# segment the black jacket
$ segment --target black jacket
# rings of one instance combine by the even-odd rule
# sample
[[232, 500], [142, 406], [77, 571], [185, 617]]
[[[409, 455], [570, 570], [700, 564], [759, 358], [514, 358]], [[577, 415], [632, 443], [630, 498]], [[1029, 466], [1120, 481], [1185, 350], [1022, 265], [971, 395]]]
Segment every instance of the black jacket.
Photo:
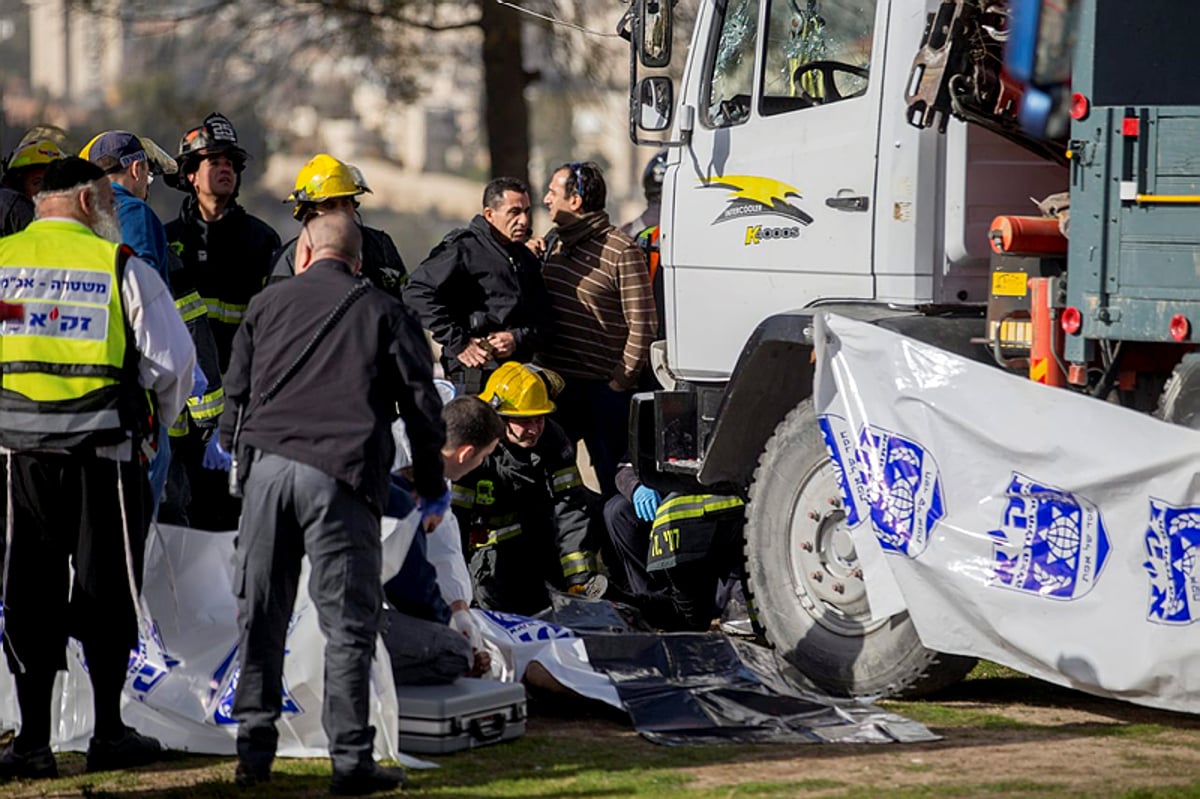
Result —
[[495, 332], [507, 330], [513, 333], [518, 348], [510, 359], [527, 363], [537, 350], [545, 327], [544, 315], [549, 304], [542, 278], [540, 261], [522, 244], [503, 245], [493, 234], [491, 227], [481, 215], [477, 215], [467, 228], [450, 232], [411, 275], [404, 289], [404, 301], [420, 316], [422, 324], [443, 348], [448, 363], [468, 345], [471, 334], [470, 315], [480, 312], [491, 315]]
[[432, 383], [432, 358], [415, 317], [399, 301], [372, 287], [350, 306], [291, 379], [267, 405], [257, 401], [288, 368], [330, 314], [359, 282], [342, 262], [326, 259], [317, 262], [298, 277], [273, 285], [254, 298], [234, 341], [233, 354], [225, 378], [226, 406], [220, 425], [221, 445], [230, 448], [238, 407], [246, 407], [240, 443], [310, 465], [347, 484], [379, 512], [386, 506], [394, 446], [390, 425], [400, 409], [412, 447], [416, 488], [423, 497], [436, 498], [445, 492], [440, 451], [445, 441], [440, 399]]
[[22, 231], [35, 217], [35, 207], [32, 201], [22, 193], [6, 188], [0, 187], [0, 236], [6, 236]]
[[210, 324], [217, 346], [221, 371], [227, 370], [234, 335], [251, 298], [263, 288], [272, 263], [272, 256], [280, 246], [280, 238], [267, 224], [248, 214], [240, 205], [232, 204], [221, 219], [208, 224], [201, 218], [194, 195], [184, 199], [179, 217], [165, 226], [169, 244], [188, 268], [197, 289], [207, 305]]
[[475, 585], [476, 602], [485, 608], [529, 615], [550, 605], [545, 582], [561, 587], [585, 583], [596, 572], [596, 560], [589, 534], [589, 496], [576, 465], [575, 450], [562, 428], [549, 418], [542, 436], [532, 449], [523, 449], [503, 440], [481, 466], [452, 484], [451, 501], [463, 538], [463, 548]]
[[[407, 269], [391, 237], [384, 231], [360, 225], [360, 229], [363, 234], [361, 275], [377, 287], [397, 298], [401, 298], [403, 285], [407, 279]], [[268, 279], [268, 285], [293, 276], [297, 236], [275, 253], [273, 268]]]

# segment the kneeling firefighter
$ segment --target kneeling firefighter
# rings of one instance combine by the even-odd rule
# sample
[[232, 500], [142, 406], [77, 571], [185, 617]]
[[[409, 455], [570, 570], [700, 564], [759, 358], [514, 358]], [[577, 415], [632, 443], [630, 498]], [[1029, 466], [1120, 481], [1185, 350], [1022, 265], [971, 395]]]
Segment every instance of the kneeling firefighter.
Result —
[[551, 397], [564, 383], [558, 374], [511, 361], [500, 366], [490, 377], [481, 398], [492, 406], [505, 422], [505, 432], [495, 450], [479, 468], [456, 481], [451, 488], [452, 507], [463, 535], [463, 550], [469, 562], [476, 605], [488, 609], [531, 615], [551, 605], [546, 584], [574, 593], [601, 594], [607, 581], [598, 574], [590, 529], [592, 496], [584, 486], [576, 462], [575, 449], [559, 425], [547, 416], [556, 409]]

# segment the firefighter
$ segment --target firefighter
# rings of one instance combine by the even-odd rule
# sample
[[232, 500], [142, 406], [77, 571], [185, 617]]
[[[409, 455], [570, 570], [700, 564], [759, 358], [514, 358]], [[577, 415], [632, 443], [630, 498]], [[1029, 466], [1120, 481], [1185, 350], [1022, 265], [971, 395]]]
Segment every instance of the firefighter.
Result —
[[[293, 217], [302, 224], [313, 216], [323, 213], [342, 212], [356, 219], [363, 237], [363, 264], [361, 274], [379, 288], [399, 299], [407, 274], [405, 265], [391, 237], [384, 231], [363, 225], [358, 212], [358, 197], [371, 191], [359, 169], [322, 152], [306, 163], [297, 174], [294, 190], [283, 202], [294, 202]], [[294, 275], [295, 249], [297, 238], [292, 238], [276, 256], [269, 279], [272, 283]]]
[[593, 594], [604, 582], [597, 574], [597, 560], [590, 545], [590, 498], [577, 467], [575, 449], [560, 426], [547, 416], [556, 408], [550, 398], [551, 388], [561, 388], [562, 380], [556, 373], [509, 361], [493, 372], [480, 398], [489, 403], [506, 424], [499, 445], [481, 466], [453, 483], [450, 501], [463, 535], [463, 547], [471, 573], [475, 603], [482, 608], [531, 615], [551, 605], [546, 583], [570, 592]]
[[20, 144], [11, 152], [0, 170], [0, 236], [6, 236], [21, 231], [34, 219], [35, 211], [32, 199], [41, 188], [44, 172], [51, 161], [62, 158], [64, 154], [58, 145], [51, 139], [38, 137], [35, 130], [27, 133]]
[[165, 176], [169, 185], [187, 194], [178, 218], [165, 225], [170, 247], [182, 262], [183, 273], [172, 276], [172, 289], [185, 317], [203, 306], [216, 348], [217, 374], [208, 374], [208, 397], [189, 406], [186, 431], [180, 419], [172, 429], [173, 465], [167, 488], [167, 510], [182, 505], [185, 513], [170, 520], [204, 530], [235, 530], [241, 505], [229, 495], [225, 475], [216, 469], [221, 461], [211, 429], [224, 407], [220, 376], [228, 367], [233, 339], [251, 298], [263, 288], [280, 238], [268, 225], [245, 211], [236, 199], [248, 154], [239, 145], [236, 131], [229, 119], [215, 112], [182, 136], [177, 157], [178, 173]]
[[698, 483], [693, 490], [675, 490], [663, 497], [659, 491], [640, 482], [631, 465], [623, 464], [616, 477], [619, 494], [609, 499], [604, 508], [605, 524], [614, 557], [608, 573], [620, 591], [629, 594], [629, 602], [640, 608], [651, 625], [670, 630], [707, 631], [714, 617], [721, 612], [723, 581], [740, 579], [741, 550], [744, 503], [739, 497], [701, 493]]

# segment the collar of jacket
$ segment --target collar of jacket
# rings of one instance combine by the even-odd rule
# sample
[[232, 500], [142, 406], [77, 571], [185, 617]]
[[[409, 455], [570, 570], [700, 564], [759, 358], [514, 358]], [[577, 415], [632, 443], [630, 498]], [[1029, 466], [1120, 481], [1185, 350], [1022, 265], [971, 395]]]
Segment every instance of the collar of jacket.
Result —
[[349, 275], [354, 275], [350, 265], [340, 260], [333, 258], [323, 258], [312, 263], [302, 276], [307, 273], [318, 267], [326, 267], [343, 273]]
[[199, 211], [198, 200], [194, 194], [189, 194], [183, 201], [180, 213], [180, 219], [187, 224], [197, 224], [203, 226], [223, 223], [241, 215], [245, 215], [245, 210], [237, 203], [236, 199], [231, 199], [223, 216], [214, 222], [208, 222], [203, 219]]
[[474, 217], [469, 224], [468, 229], [473, 233], [477, 240], [484, 242], [499, 254], [515, 266], [521, 254], [519, 248], [528, 251], [523, 243], [514, 243], [501, 241], [494, 232], [492, 227], [480, 213]]
[[558, 238], [564, 251], [570, 251], [581, 242], [592, 238], [608, 230], [611, 226], [607, 212], [603, 210], [598, 210], [584, 215], [569, 224], [556, 228]]

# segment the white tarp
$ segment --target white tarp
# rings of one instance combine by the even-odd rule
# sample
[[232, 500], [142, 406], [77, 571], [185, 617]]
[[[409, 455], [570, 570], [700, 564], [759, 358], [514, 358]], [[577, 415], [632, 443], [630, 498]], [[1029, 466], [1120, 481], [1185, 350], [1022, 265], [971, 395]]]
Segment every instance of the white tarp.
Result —
[[849, 524], [863, 564], [873, 614], [889, 613], [902, 598], [926, 647], [950, 653], [983, 657], [1058, 684], [1155, 707], [1200, 713], [1200, 607], [1200, 571], [1195, 568], [1200, 525], [1200, 434], [1108, 403], [1037, 384], [864, 323], [824, 313], [817, 320], [818, 363], [814, 401], [828, 448], [840, 473]]
[[[130, 661], [130, 675], [125, 688], [123, 713], [125, 721], [174, 750], [227, 755], [236, 752], [236, 726], [231, 714], [238, 673], [236, 604], [232, 588], [235, 532], [214, 533], [160, 524], [148, 537], [143, 598], [153, 633]], [[326, 757], [327, 745], [320, 721], [323, 690], [323, 639], [307, 589], [308, 563], [305, 559], [286, 645], [283, 715], [278, 723], [280, 757]], [[560, 682], [585, 694], [621, 706], [609, 679], [591, 670], [580, 640], [570, 630], [528, 618], [473, 610], [497, 662], [495, 671], [506, 680], [520, 680], [528, 663], [537, 658]], [[73, 639], [68, 646], [68, 671], [59, 675], [52, 739], [56, 750], [86, 750], [92, 727], [92, 700], [81, 648]], [[377, 758], [396, 758], [409, 767], [432, 765], [397, 752], [399, 710], [389, 660], [380, 639], [372, 665], [370, 723], [376, 727], [375, 751]], [[384, 559], [393, 572], [403, 560], [416, 524], [384, 517]], [[12, 680], [4, 658], [0, 656], [0, 729], [16, 729], [19, 717]]]

